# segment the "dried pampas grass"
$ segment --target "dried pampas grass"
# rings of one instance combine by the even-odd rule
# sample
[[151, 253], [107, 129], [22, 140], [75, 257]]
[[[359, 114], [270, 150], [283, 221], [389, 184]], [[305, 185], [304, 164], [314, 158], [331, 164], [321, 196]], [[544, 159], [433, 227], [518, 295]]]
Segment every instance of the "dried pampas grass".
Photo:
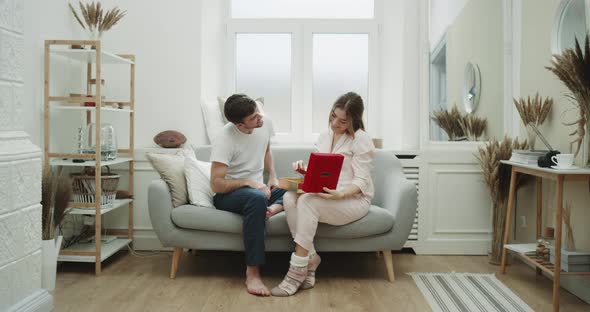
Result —
[[487, 118], [479, 117], [471, 113], [463, 115], [459, 122], [460, 125], [463, 131], [467, 136], [470, 141], [478, 141], [483, 135], [487, 127]]
[[92, 35], [96, 35], [100, 38], [103, 32], [107, 31], [119, 22], [125, 15], [127, 11], [121, 11], [119, 8], [115, 7], [105, 12], [100, 2], [93, 2], [85, 4], [79, 1], [79, 6], [81, 14], [84, 19], [84, 23], [70, 2], [69, 7], [75, 18], [82, 28], [88, 31]]
[[576, 37], [575, 42], [575, 48], [567, 49], [560, 55], [554, 55], [550, 66], [545, 68], [556, 75], [564, 84], [568, 88], [571, 93], [566, 96], [578, 107], [579, 113], [579, 118], [576, 122], [566, 123], [566, 125], [576, 125], [577, 129], [569, 135], [574, 136], [574, 140], [570, 142], [570, 149], [576, 143], [575, 155], [579, 153], [583, 138], [586, 136], [585, 129], [586, 123], [590, 121], [590, 46], [589, 35], [586, 34], [584, 47], [583, 51]]
[[53, 173], [50, 168], [45, 167], [43, 171], [42, 180], [42, 193], [41, 197], [42, 215], [42, 240], [54, 239], [55, 235], [55, 228], [61, 223], [65, 216], [69, 201], [70, 201], [72, 193], [72, 183], [70, 178], [62, 175], [58, 176]]
[[552, 108], [554, 100], [550, 97], [546, 97], [544, 100], [538, 93], [534, 97], [520, 98], [519, 100], [513, 99], [514, 103], [525, 126], [532, 123], [533, 125], [538, 126], [544, 123], [548, 116]]
[[527, 132], [529, 146], [531, 150], [534, 150], [537, 136], [537, 132], [532, 127], [538, 128], [547, 118], [553, 106], [553, 99], [549, 97], [543, 98], [537, 93], [534, 97], [520, 98], [519, 100], [513, 99], [515, 105]]
[[571, 213], [572, 207], [570, 202], [566, 202], [566, 204], [564, 208], [563, 206], [562, 214], [563, 224], [565, 225], [566, 233], [565, 249], [569, 251], [575, 251], [576, 249], [575, 242], [573, 234], [573, 230], [571, 222]]
[[[519, 142], [518, 138], [514, 139], [506, 137], [501, 141], [492, 138], [485, 146], [479, 148], [477, 157], [480, 163], [485, 184], [488, 188], [493, 206], [493, 222], [492, 245], [492, 252], [490, 256], [490, 262], [496, 265], [500, 263], [503, 245], [503, 236], [505, 225], [506, 212], [511, 172], [511, 168], [505, 165], [501, 165], [500, 161], [510, 159], [513, 150], [522, 149], [526, 149], [528, 145], [526, 140], [523, 142]], [[522, 184], [520, 180], [517, 185]]]
[[465, 133], [461, 126], [460, 121], [462, 116], [455, 104], [450, 112], [445, 109], [442, 109], [433, 111], [431, 118], [441, 129], [447, 133], [449, 140], [453, 141], [465, 136]]

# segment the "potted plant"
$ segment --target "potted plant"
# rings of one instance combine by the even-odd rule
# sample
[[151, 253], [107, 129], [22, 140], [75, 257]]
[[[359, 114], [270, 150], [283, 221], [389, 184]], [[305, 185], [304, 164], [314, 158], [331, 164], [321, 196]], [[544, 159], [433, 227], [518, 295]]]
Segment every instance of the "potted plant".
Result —
[[62, 237], [56, 230], [57, 226], [61, 223], [66, 214], [66, 210], [72, 194], [72, 187], [70, 178], [62, 175], [57, 175], [52, 172], [50, 168], [45, 167], [43, 171], [42, 182], [42, 195], [41, 199], [42, 215], [42, 287], [52, 292], [55, 286], [57, 259], [61, 245]]
[[69, 7], [76, 20], [85, 31], [87, 31], [88, 35], [91, 40], [100, 40], [104, 32], [109, 30], [125, 16], [126, 11], [121, 11], [119, 8], [115, 7], [105, 12], [100, 2], [93, 2], [84, 4], [79, 2], [80, 11], [83, 18], [83, 21], [70, 3]]

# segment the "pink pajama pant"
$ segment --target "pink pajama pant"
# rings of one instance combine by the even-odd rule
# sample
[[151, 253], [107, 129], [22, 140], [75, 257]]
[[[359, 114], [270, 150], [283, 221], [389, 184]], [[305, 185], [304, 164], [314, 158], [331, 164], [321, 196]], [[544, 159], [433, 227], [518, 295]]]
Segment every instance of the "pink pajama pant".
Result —
[[362, 218], [368, 213], [370, 206], [369, 200], [362, 196], [347, 198], [339, 200], [331, 200], [322, 198], [318, 195], [309, 193], [305, 194], [299, 194], [292, 192], [284, 193], [283, 202], [289, 228], [296, 243], [307, 250], [312, 248], [317, 228], [319, 222], [334, 225], [344, 225]]

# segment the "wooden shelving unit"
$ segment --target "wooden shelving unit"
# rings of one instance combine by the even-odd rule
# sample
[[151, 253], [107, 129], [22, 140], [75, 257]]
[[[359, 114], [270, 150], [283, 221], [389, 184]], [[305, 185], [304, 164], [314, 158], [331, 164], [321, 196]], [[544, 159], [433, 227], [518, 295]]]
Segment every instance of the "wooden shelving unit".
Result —
[[[45, 40], [44, 56], [44, 166], [94, 167], [96, 172], [101, 172], [101, 167], [115, 164], [128, 163], [129, 174], [128, 191], [133, 195], [134, 181], [134, 122], [135, 56], [130, 54], [115, 54], [102, 50], [101, 41], [87, 40]], [[98, 143], [94, 154], [62, 153], [51, 152], [50, 146], [50, 127], [51, 117], [50, 112], [57, 109], [86, 111], [86, 122], [90, 124], [93, 113], [96, 126], [96, 141], [100, 143], [101, 113], [107, 111], [129, 114], [129, 147], [125, 149], [118, 149], [118, 158], [110, 161], [100, 161], [101, 147]], [[79, 203], [71, 202], [67, 213], [82, 215], [93, 215], [95, 219], [95, 225], [94, 244], [76, 244], [61, 251], [57, 261], [80, 262], [94, 262], [96, 275], [101, 274], [101, 262], [131, 243], [133, 239], [133, 210], [134, 204], [132, 199], [123, 199], [107, 205], [101, 205], [100, 200], [93, 203]], [[91, 94], [91, 88], [92, 82], [101, 81], [102, 68], [104, 64], [119, 64], [129, 66], [130, 72], [129, 100], [124, 102], [116, 102], [122, 108], [113, 108], [114, 102], [103, 100], [101, 87], [100, 83], [95, 84], [95, 94], [90, 97], [76, 97], [64, 95], [50, 95], [50, 57], [62, 57], [86, 64], [86, 76], [87, 94]], [[101, 231], [102, 218], [104, 214], [124, 206], [128, 206], [128, 228], [124, 230], [118, 230], [112, 231], [118, 238], [107, 243], [101, 242]], [[95, 180], [96, 189], [95, 198], [101, 198], [101, 177], [97, 174]], [[93, 49], [70, 49], [71, 45], [91, 46]], [[95, 102], [95, 107], [84, 107], [83, 102]], [[73, 163], [74, 158], [86, 160], [82, 163]]]
[[[590, 272], [564, 272], [561, 268], [562, 221], [564, 188], [565, 181], [578, 181], [590, 183], [590, 168], [582, 168], [571, 170], [541, 168], [535, 165], [531, 165], [523, 164], [512, 161], [501, 161], [502, 165], [511, 165], [511, 176], [505, 230], [503, 240], [504, 247], [502, 252], [501, 273], [506, 274], [506, 261], [508, 252], [515, 252], [527, 263], [534, 265], [538, 274], [545, 272], [553, 279], [553, 311], [559, 311], [559, 295], [561, 275], [584, 275], [589, 276]], [[517, 179], [519, 175], [528, 175], [536, 178], [537, 205], [536, 228], [536, 238], [541, 239], [542, 218], [543, 214], [542, 209], [542, 205], [543, 179], [551, 180], [556, 182], [555, 229], [555, 244], [554, 265], [530, 255], [529, 250], [536, 248], [529, 245], [514, 245], [508, 244], [510, 237], [510, 231], [514, 208]]]
[[[509, 244], [504, 247], [510, 252], [517, 255], [523, 261], [548, 274], [549, 276], [554, 277], [555, 273], [555, 265], [548, 261], [542, 257], [536, 255], [534, 251], [524, 252], [521, 250], [523, 245], [528, 245], [529, 250], [536, 250], [536, 244], [521, 244], [513, 245]], [[561, 269], [560, 275], [577, 276], [590, 276], [590, 272], [567, 272]], [[516, 246], [519, 248], [512, 248]]]

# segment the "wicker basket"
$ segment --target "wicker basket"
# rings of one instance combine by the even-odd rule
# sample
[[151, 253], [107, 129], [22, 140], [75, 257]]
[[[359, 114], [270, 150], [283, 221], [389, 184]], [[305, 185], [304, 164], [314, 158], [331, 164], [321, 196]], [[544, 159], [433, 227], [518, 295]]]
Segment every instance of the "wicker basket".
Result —
[[[95, 191], [96, 187], [94, 170], [90, 167], [86, 167], [84, 171], [80, 173], [71, 173], [73, 194], [72, 198], [74, 202], [85, 203], [95, 203]], [[110, 167], [106, 166], [107, 172], [101, 172], [101, 197], [100, 202], [102, 207], [113, 203], [116, 197], [117, 187], [121, 175], [110, 173]], [[95, 207], [82, 207], [80, 208], [93, 209]]]

